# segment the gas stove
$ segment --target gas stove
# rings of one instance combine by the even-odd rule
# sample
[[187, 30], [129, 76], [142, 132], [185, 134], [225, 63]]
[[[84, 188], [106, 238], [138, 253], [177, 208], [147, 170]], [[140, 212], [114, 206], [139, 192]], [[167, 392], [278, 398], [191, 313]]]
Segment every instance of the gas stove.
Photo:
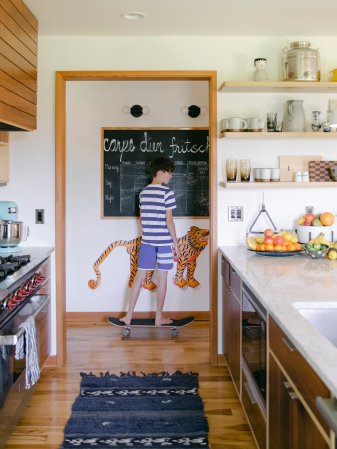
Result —
[[38, 265], [36, 260], [32, 259], [30, 255], [10, 255], [5, 257], [0, 257], [0, 329], [25, 303], [39, 290], [45, 279], [39, 268], [41, 265], [41, 261]]

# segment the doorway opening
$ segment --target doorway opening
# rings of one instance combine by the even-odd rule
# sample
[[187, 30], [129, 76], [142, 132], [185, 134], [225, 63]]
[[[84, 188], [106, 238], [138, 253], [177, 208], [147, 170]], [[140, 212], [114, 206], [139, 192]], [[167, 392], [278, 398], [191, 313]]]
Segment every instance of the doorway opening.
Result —
[[170, 81], [174, 80], [183, 81], [208, 81], [209, 139], [210, 144], [209, 161], [209, 196], [210, 200], [209, 209], [209, 220], [210, 240], [209, 244], [210, 264], [209, 294], [210, 300], [209, 308], [210, 312], [210, 361], [212, 365], [217, 365], [217, 277], [216, 194], [217, 187], [216, 182], [217, 173], [216, 162], [217, 155], [216, 142], [216, 72], [193, 71], [189, 72], [164, 72], [160, 71], [156, 72], [151, 71], [139, 72], [88, 72], [56, 72], [56, 160], [56, 253], [56, 328], [57, 366], [63, 366], [66, 352], [66, 287], [66, 175], [66, 132], [67, 122], [66, 118], [67, 110], [66, 104], [67, 96], [66, 86], [68, 81]]

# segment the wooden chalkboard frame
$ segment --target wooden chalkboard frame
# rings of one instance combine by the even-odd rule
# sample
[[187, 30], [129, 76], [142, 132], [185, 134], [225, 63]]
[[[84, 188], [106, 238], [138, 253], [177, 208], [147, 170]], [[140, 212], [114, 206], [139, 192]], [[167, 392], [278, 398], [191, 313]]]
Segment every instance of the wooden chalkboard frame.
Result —
[[[162, 155], [170, 158], [176, 162], [176, 173], [171, 186], [175, 192], [178, 205], [175, 218], [182, 218], [205, 219], [209, 218], [209, 164], [210, 160], [209, 127], [204, 127], [101, 127], [101, 219], [132, 218], [137, 217], [137, 196], [130, 192], [129, 183], [125, 183], [122, 178], [134, 181], [135, 188], [139, 191], [151, 180], [145, 176], [146, 162], [153, 158]], [[207, 146], [201, 144], [199, 151], [192, 151], [190, 146], [182, 147], [182, 151], [172, 152], [168, 145], [162, 146], [162, 140], [151, 140], [154, 136], [159, 139], [160, 133], [163, 133], [163, 141], [175, 137], [175, 143], [178, 136], [200, 143], [204, 143], [206, 136]], [[200, 197], [196, 198], [193, 195], [193, 184], [198, 186]], [[187, 197], [192, 194], [190, 202], [186, 198], [186, 181], [188, 177], [190, 187], [187, 191]], [[120, 196], [122, 191], [129, 199], [122, 203]], [[118, 148], [115, 135], [120, 137]], [[141, 158], [135, 157], [138, 148]], [[135, 175], [135, 166], [140, 173]], [[190, 173], [186, 177], [185, 169]], [[192, 138], [193, 132], [198, 134]], [[195, 209], [200, 207], [200, 213]], [[121, 185], [126, 187], [122, 190]], [[146, 135], [146, 142], [143, 140]], [[119, 202], [119, 206], [115, 205]]]

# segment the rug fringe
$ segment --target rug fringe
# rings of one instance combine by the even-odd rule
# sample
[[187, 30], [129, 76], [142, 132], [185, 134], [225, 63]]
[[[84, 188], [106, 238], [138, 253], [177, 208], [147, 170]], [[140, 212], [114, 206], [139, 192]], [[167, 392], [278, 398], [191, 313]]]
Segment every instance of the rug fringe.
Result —
[[97, 375], [92, 372], [87, 373], [83, 372], [80, 372], [80, 376], [83, 378], [88, 377], [104, 377], [108, 376], [114, 378], [119, 378], [128, 376], [131, 377], [150, 377], [183, 376], [198, 376], [198, 372], [183, 372], [178, 370], [171, 374], [167, 371], [148, 373], [141, 372], [137, 375], [136, 371], [121, 372], [118, 374], [111, 373], [107, 370], [105, 373], [101, 372]]

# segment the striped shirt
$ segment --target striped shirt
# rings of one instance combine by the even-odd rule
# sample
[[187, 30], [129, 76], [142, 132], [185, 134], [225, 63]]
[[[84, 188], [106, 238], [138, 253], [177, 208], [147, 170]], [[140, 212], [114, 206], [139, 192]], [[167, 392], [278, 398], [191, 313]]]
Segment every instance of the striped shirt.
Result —
[[166, 224], [166, 210], [176, 208], [176, 204], [174, 192], [169, 187], [158, 184], [150, 184], [141, 191], [140, 196], [141, 219], [142, 229], [142, 242], [147, 244], [160, 246], [172, 244], [172, 239]]

